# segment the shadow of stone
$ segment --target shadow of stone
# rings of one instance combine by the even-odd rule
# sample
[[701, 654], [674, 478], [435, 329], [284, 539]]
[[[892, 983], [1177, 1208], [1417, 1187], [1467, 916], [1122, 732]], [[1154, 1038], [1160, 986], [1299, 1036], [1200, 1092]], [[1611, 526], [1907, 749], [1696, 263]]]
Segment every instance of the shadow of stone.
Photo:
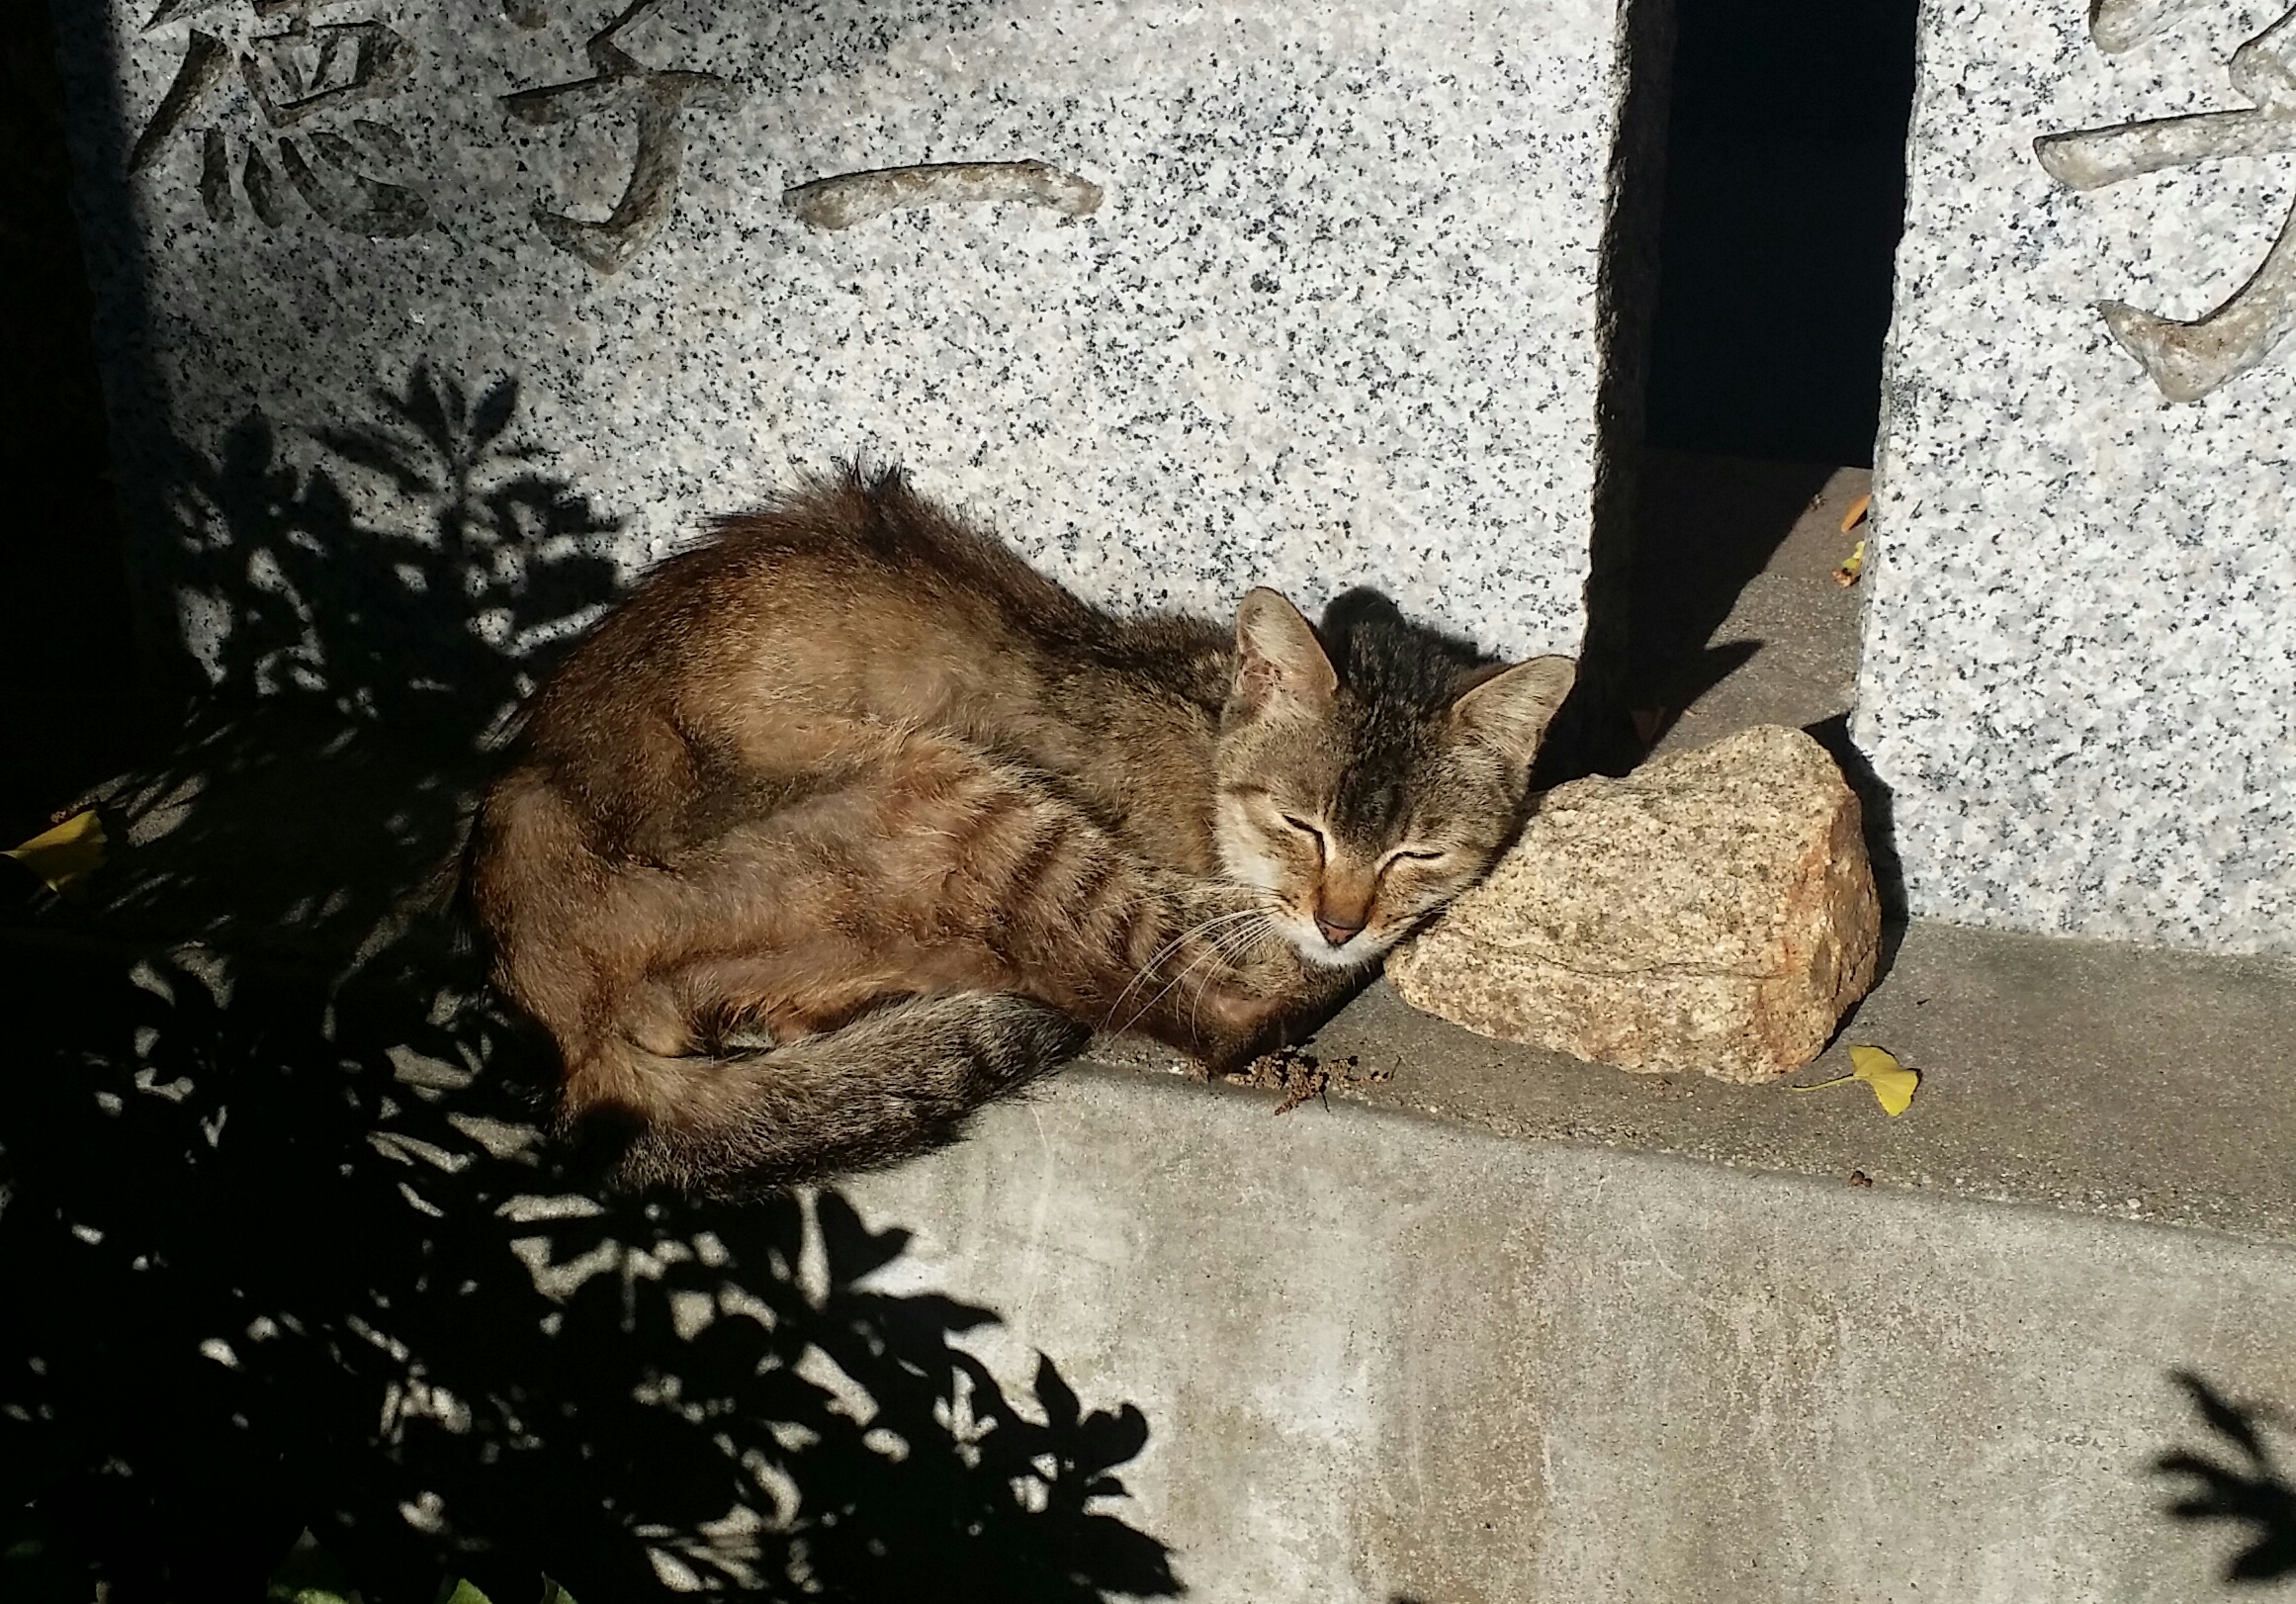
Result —
[[1756, 654], [1756, 642], [1710, 643], [1750, 581], [1761, 573], [1834, 471], [1825, 465], [1751, 461], [1653, 452], [1645, 470], [1637, 528], [1631, 633], [1634, 659], [1628, 682], [1634, 707], [1679, 712]]
[[2156, 1473], [2184, 1481], [2186, 1489], [2166, 1506], [2167, 1514], [2181, 1522], [2223, 1522], [2243, 1531], [2247, 1542], [2227, 1562], [2222, 1578], [2229, 1584], [2253, 1585], [2296, 1574], [2296, 1491], [2262, 1437], [2262, 1426], [2287, 1424], [2273, 1410], [2231, 1402], [2197, 1375], [2180, 1371], [2169, 1378], [2186, 1395], [2228, 1459], [2183, 1449], [2163, 1454], [2155, 1463]]
[[[1566, 703], [1551, 750], [1543, 754], [1536, 783], [1542, 790], [1590, 773], [1623, 774], [1636, 766], [1670, 721], [1757, 655], [1760, 642], [1710, 644], [1749, 582], [1761, 573], [1833, 472], [1827, 466], [1648, 452], [1642, 456], [1633, 507], [1632, 554], [1605, 588], [1589, 590], [1590, 621], [1581, 680], [1590, 690]], [[1634, 717], [1660, 715], [1655, 727], [1637, 732]]]
[[1830, 754], [1861, 805], [1863, 835], [1877, 885], [1883, 926], [1880, 960], [1877, 969], [1876, 984], [1889, 973], [1907, 927], [1909, 916], [1902, 863], [1895, 843], [1896, 831], [1894, 793], [1849, 736], [1847, 715], [1843, 714], [1807, 727], [1804, 731]]

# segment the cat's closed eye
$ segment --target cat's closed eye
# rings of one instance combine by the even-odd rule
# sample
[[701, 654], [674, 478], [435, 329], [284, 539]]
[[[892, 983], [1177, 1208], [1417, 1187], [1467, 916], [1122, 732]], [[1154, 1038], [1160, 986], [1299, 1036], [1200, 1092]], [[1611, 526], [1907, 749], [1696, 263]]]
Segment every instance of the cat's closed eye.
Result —
[[1323, 830], [1311, 823], [1288, 813], [1282, 813], [1279, 815], [1283, 824], [1292, 830], [1308, 837], [1315, 843], [1320, 856], [1327, 851], [1327, 838]]

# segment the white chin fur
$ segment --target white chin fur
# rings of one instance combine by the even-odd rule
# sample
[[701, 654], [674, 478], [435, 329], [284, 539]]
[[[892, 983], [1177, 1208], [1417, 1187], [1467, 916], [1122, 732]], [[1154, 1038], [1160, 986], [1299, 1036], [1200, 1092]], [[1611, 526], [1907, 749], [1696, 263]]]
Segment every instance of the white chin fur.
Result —
[[1334, 947], [1311, 923], [1292, 919], [1278, 918], [1274, 922], [1279, 931], [1295, 948], [1304, 960], [1315, 965], [1340, 969], [1360, 967], [1376, 959], [1392, 942], [1375, 939], [1366, 934], [1360, 934], [1341, 946]]

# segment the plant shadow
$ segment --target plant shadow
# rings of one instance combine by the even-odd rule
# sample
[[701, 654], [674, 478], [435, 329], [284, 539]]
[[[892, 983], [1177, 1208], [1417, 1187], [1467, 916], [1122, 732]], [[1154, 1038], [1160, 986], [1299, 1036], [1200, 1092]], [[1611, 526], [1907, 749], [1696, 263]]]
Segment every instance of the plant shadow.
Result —
[[2276, 1410], [2231, 1401], [2196, 1374], [2178, 1371], [2169, 1378], [2188, 1397], [2215, 1441], [2215, 1454], [2179, 1448], [2157, 1459], [2155, 1472], [2185, 1484], [2165, 1509], [2177, 1521], [2227, 1524], [2242, 1534], [2244, 1545], [2227, 1561], [2222, 1578], [2229, 1584], [2253, 1585], [2296, 1574], [2296, 1491], [2261, 1434], [2265, 1425], [2286, 1429], [2287, 1421]]
[[1150, 1429], [1137, 1407], [1088, 1408], [1049, 1357], [1011, 1391], [964, 1346], [996, 1313], [934, 1294], [885, 1292], [910, 1236], [867, 1221], [835, 1191], [722, 1207], [596, 1194], [543, 1136], [555, 1061], [487, 997], [478, 963], [437, 924], [396, 916], [444, 856], [506, 715], [560, 644], [613, 595], [615, 575], [598, 542], [614, 525], [511, 439], [518, 392], [507, 380], [469, 394], [419, 368], [361, 430], [316, 434], [317, 467], [269, 418], [250, 413], [212, 458], [188, 452], [172, 497], [188, 607], [215, 691], [166, 755], [98, 797], [116, 851], [87, 894], [0, 924], [15, 992], [0, 1125], [0, 1261], [10, 1277], [0, 1351], [0, 1597], [126, 1600], [262, 1596], [265, 1578], [307, 1530], [372, 1601], [419, 1600], [460, 1574], [500, 1600], [532, 1596], [545, 1573], [581, 1598], [640, 1599], [695, 1589], [850, 1600], [937, 1597], [1049, 1603], [1178, 1594], [1165, 1546], [1112, 1512]]
[[595, 1196], [564, 1172], [537, 1130], [536, 1063], [466, 973], [396, 947], [327, 1005], [304, 979], [189, 947], [123, 966], [17, 942], [10, 962], [27, 983], [0, 1120], [0, 1256], [16, 1288], [0, 1350], [0, 1509], [26, 1512], [79, 1583], [107, 1582], [115, 1599], [247, 1595], [307, 1527], [375, 1599], [423, 1597], [447, 1573], [466, 1574], [498, 1599], [529, 1596], [545, 1571], [580, 1595], [633, 1599], [695, 1587], [860, 1600], [909, 1598], [921, 1573], [946, 1598], [1080, 1601], [1177, 1593], [1163, 1545], [1104, 1510], [1149, 1435], [1138, 1409], [1088, 1410], [1048, 1357], [1016, 1397], [960, 1344], [995, 1314], [934, 1294], [892, 1295], [872, 1284], [904, 1253], [908, 1232], [870, 1227], [836, 1192], [722, 1208]]
[[374, 421], [351, 429], [291, 431], [250, 410], [212, 455], [180, 447], [167, 496], [173, 583], [189, 641], [210, 685], [155, 758], [95, 794], [110, 834], [125, 848], [82, 903], [47, 911], [50, 923], [225, 941], [317, 961], [342, 959], [448, 852], [492, 744], [558, 650], [618, 593], [617, 571], [603, 548], [617, 522], [539, 465], [542, 453], [512, 437], [518, 386], [502, 378], [475, 397], [418, 365], [400, 389], [376, 392]]

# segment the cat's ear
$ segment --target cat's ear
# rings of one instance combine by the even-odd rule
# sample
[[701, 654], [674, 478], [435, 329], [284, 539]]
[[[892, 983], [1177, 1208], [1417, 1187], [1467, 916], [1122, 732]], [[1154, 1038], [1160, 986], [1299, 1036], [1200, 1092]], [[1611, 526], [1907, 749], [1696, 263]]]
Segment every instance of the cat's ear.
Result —
[[1338, 677], [1307, 620], [1284, 596], [1270, 588], [1258, 587], [1245, 596], [1237, 617], [1237, 665], [1234, 692], [1236, 702], [1255, 711], [1285, 700], [1309, 711], [1329, 707], [1338, 685]]
[[1459, 729], [1499, 747], [1514, 760], [1527, 765], [1535, 757], [1545, 732], [1575, 682], [1576, 664], [1567, 657], [1547, 656], [1512, 666], [1475, 684], [1453, 704], [1452, 719]]

